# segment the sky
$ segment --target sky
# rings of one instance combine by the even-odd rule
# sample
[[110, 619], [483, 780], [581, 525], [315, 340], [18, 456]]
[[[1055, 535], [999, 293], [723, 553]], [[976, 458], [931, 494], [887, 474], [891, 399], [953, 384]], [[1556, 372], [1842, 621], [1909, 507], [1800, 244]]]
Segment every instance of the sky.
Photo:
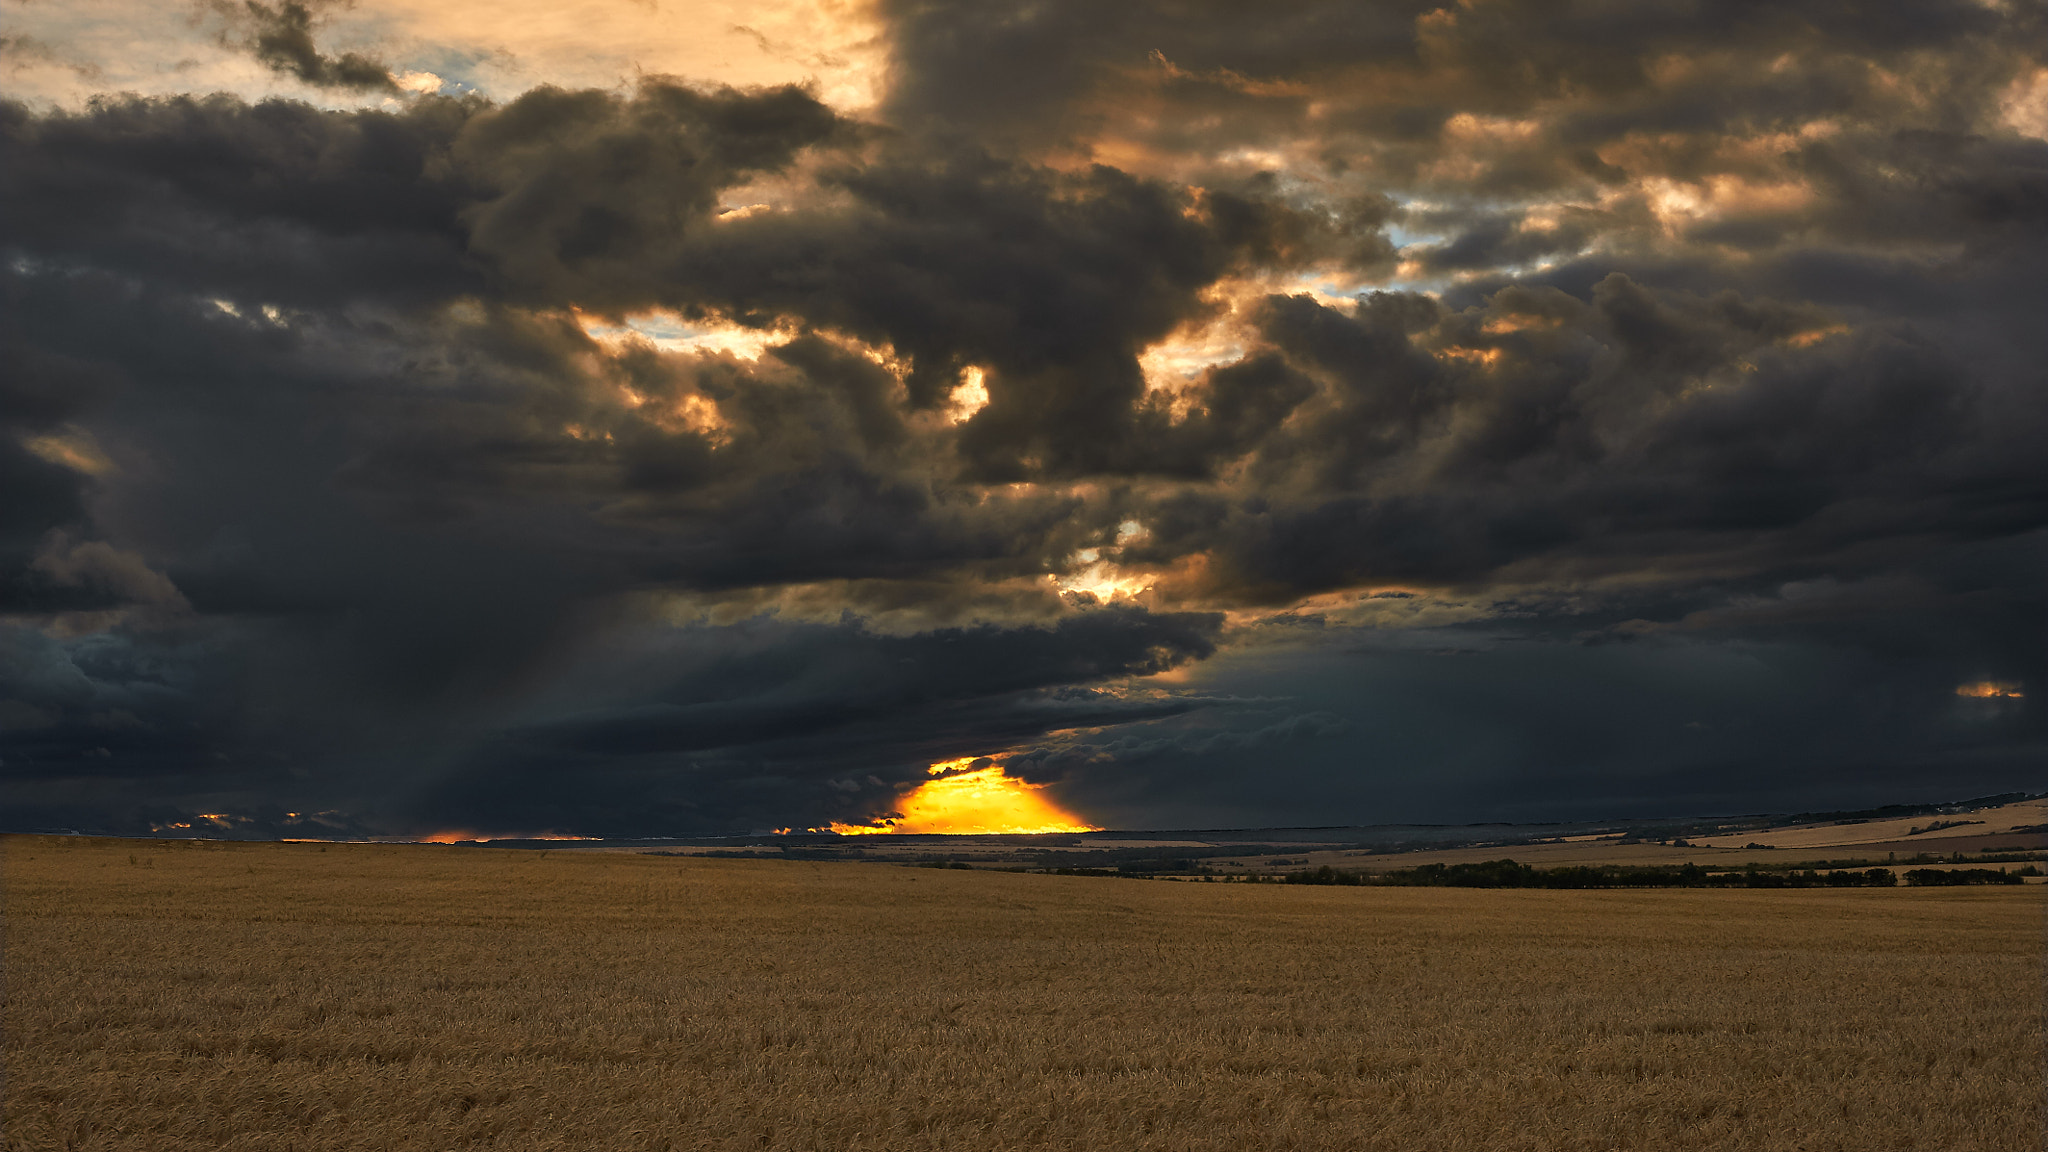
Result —
[[684, 836], [808, 829], [1227, 828], [1809, 811], [2048, 789], [2048, 322], [2048, 8], [2036, 0], [1720, 3], [1590, 0], [920, 3], [0, 0], [0, 772], [6, 828], [286, 836]]

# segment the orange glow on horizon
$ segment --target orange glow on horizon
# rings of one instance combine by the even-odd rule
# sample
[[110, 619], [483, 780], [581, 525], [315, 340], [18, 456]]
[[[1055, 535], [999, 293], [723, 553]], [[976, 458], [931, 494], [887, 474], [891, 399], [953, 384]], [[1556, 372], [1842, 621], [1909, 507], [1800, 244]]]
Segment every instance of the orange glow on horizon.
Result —
[[480, 834], [466, 830], [451, 830], [438, 831], [419, 839], [418, 843], [437, 844], [447, 844], [484, 839]]
[[465, 829], [444, 829], [419, 838], [414, 842], [426, 844], [452, 844], [466, 842], [486, 842], [497, 840], [585, 841], [602, 839], [598, 837], [582, 836], [557, 833], [521, 833], [487, 834]]
[[1098, 830], [1041, 795], [1045, 785], [1034, 785], [1007, 776], [1000, 765], [971, 768], [978, 758], [964, 758], [932, 765], [929, 770], [933, 777], [899, 802], [900, 814], [869, 825], [831, 824], [828, 830], [843, 835], [902, 834], [1020, 834], [1093, 831]]
[[2010, 698], [2017, 699], [2025, 697], [2018, 683], [1983, 681], [1960, 685], [1955, 689], [1956, 695], [1973, 698]]

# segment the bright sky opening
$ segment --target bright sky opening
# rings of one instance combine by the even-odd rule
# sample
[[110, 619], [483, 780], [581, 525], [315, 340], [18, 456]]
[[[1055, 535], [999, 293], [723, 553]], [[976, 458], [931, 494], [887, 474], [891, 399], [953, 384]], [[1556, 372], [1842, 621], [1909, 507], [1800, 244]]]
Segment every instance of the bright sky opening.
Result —
[[899, 815], [868, 826], [832, 822], [829, 830], [844, 835], [891, 834], [1021, 834], [1095, 831], [1094, 827], [1051, 801], [1045, 794], [1045, 788], [1007, 776], [1000, 764], [970, 769], [974, 757], [932, 765], [933, 777], [897, 803]]

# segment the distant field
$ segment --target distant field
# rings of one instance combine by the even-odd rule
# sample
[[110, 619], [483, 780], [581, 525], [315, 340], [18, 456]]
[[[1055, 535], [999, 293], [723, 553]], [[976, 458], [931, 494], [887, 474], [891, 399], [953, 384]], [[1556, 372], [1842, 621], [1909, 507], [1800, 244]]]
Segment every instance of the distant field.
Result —
[[6, 1146], [11, 1149], [762, 1149], [1393, 1150], [1456, 1149], [2027, 1150], [2042, 1148], [2044, 889], [1519, 891], [1198, 884], [816, 863], [409, 846], [224, 844], [12, 837], [6, 840]]
[[[2032, 800], [1947, 816], [1931, 815], [1751, 829], [1723, 836], [1696, 836], [1683, 845], [1641, 841], [1619, 835], [1581, 836], [1547, 842], [1477, 847], [1426, 847], [1400, 853], [1375, 853], [1324, 847], [1290, 855], [1291, 864], [1381, 871], [1414, 867], [1423, 863], [1467, 864], [1507, 857], [1537, 867], [1678, 865], [1694, 863], [1711, 868], [1734, 868], [1751, 863], [1770, 866], [1825, 859], [1862, 859], [1878, 864], [1925, 855], [2000, 853], [2039, 853], [2048, 847], [2048, 800]], [[1270, 863], [1270, 854], [1218, 859], [1213, 864], [1268, 872], [1289, 870]]]
[[[1461, 864], [1506, 858], [1541, 868], [1580, 866], [1670, 866], [1695, 863], [1711, 869], [1734, 869], [1750, 863], [1766, 867], [1784, 867], [1803, 862], [1852, 859], [1901, 870], [1910, 867], [1985, 867], [1984, 863], [1944, 864], [1949, 852], [1961, 852], [1972, 862], [1976, 853], [2001, 852], [2041, 859], [2046, 856], [2041, 838], [2005, 836], [1978, 842], [1953, 838], [1929, 843], [1828, 846], [1801, 849], [1715, 850], [1687, 849], [1652, 843], [1621, 843], [1610, 841], [1421, 850], [1391, 855], [1329, 849], [1298, 853], [1286, 858], [1298, 862], [1285, 866], [1271, 865], [1265, 857], [1241, 858], [1251, 870], [1278, 874], [1326, 864], [1343, 869], [1382, 871], [1412, 868], [1425, 863]], [[1932, 864], [1910, 863], [1923, 852], [1934, 856]]]

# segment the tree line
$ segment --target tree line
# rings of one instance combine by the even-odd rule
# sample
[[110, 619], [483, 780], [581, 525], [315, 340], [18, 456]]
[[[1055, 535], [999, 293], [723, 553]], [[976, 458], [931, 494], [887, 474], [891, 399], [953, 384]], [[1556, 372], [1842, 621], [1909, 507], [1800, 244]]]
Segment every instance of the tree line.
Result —
[[[1347, 871], [1328, 866], [1286, 873], [1264, 881], [1308, 885], [1572, 889], [1697, 887], [1746, 888], [1888, 887], [1900, 884], [1899, 873], [1882, 867], [1859, 870], [1759, 870], [1711, 872], [1697, 864], [1650, 866], [1566, 866], [1542, 868], [1503, 859], [1479, 863], [1449, 864], [1435, 863], [1381, 873]], [[1904, 881], [1909, 886], [2025, 883], [2023, 874], [1989, 869], [1916, 869], [1905, 872]]]

